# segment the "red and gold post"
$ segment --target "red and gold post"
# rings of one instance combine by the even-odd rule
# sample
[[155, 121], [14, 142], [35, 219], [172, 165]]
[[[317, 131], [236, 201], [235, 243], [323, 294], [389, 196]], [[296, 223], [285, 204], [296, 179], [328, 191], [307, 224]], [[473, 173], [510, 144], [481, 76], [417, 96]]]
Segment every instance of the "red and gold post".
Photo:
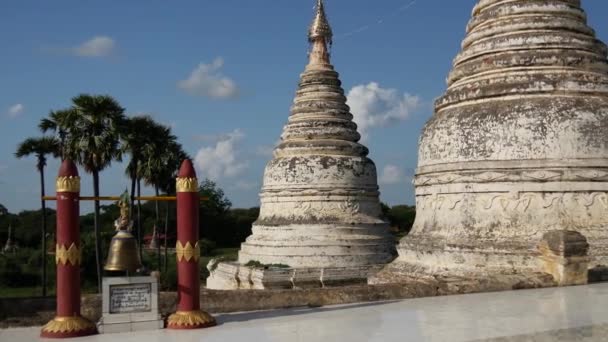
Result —
[[177, 311], [168, 318], [168, 329], [197, 329], [215, 326], [216, 322], [212, 316], [200, 309], [200, 289], [199, 266], [200, 252], [198, 240], [199, 236], [199, 192], [197, 179], [191, 160], [184, 160], [179, 171], [176, 185], [177, 195], [177, 239], [176, 246], [178, 289], [178, 298]]
[[80, 298], [81, 294], [80, 283], [80, 270], [81, 258], [79, 224], [79, 212], [80, 180], [77, 169], [72, 161], [66, 160], [61, 165], [56, 183], [57, 201], [56, 266], [57, 281], [56, 285], [57, 307], [57, 313], [55, 318], [49, 322], [42, 328], [41, 337], [50, 338], [65, 338], [85, 336], [97, 333], [95, 325], [90, 321], [82, 317], [80, 313]]

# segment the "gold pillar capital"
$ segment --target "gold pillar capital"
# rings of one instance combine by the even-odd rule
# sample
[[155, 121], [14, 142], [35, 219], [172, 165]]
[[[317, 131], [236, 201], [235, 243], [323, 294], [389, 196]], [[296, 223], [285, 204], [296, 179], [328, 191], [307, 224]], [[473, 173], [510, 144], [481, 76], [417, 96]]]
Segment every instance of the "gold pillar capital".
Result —
[[197, 193], [199, 191], [198, 182], [197, 178], [193, 177], [178, 177], [176, 180], [176, 191], [179, 192], [193, 192]]
[[56, 184], [56, 192], [63, 192], [80, 193], [80, 177], [76, 176], [61, 176], [57, 177]]

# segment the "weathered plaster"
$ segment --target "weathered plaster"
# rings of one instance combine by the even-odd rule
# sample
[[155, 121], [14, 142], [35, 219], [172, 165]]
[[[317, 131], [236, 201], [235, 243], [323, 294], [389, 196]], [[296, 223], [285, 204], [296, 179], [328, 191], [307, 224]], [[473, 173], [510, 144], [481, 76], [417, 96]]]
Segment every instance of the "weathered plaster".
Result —
[[448, 79], [448, 91], [436, 101], [435, 114], [424, 128], [420, 138], [418, 167], [416, 179], [417, 217], [412, 232], [398, 245], [399, 257], [390, 268], [395, 272], [419, 272], [428, 274], [507, 273], [524, 273], [542, 271], [543, 265], [537, 246], [544, 233], [551, 231], [573, 230], [585, 235], [590, 245], [590, 267], [608, 264], [608, 78], [607, 48], [586, 23], [586, 16], [578, 0], [480, 0], [474, 10], [467, 33]]
[[331, 64], [327, 42], [331, 40], [331, 30], [322, 10], [317, 15], [310, 37], [311, 42], [310, 61], [301, 76], [289, 119], [284, 128], [280, 143], [274, 151], [274, 158], [266, 165], [261, 195], [260, 216], [253, 226], [252, 235], [242, 244], [238, 260], [241, 266], [237, 272], [234, 266], [222, 264], [213, 272], [208, 283], [214, 288], [270, 288], [284, 285], [279, 279], [275, 285], [267, 283], [277, 272], [266, 272], [260, 275], [258, 270], [245, 270], [243, 265], [253, 260], [265, 264], [282, 264], [290, 267], [285, 274], [314, 274], [315, 284], [323, 284], [318, 279], [327, 279], [331, 272], [323, 277], [315, 275], [322, 270], [341, 268], [364, 268], [366, 272], [351, 272], [347, 270], [335, 276], [341, 281], [345, 274], [353, 274], [352, 281], [359, 282], [366, 277], [367, 271], [391, 261], [396, 255], [393, 239], [388, 230], [388, 224], [382, 220], [376, 166], [367, 156], [370, 151], [358, 141], [361, 137], [346, 102], [339, 75]]

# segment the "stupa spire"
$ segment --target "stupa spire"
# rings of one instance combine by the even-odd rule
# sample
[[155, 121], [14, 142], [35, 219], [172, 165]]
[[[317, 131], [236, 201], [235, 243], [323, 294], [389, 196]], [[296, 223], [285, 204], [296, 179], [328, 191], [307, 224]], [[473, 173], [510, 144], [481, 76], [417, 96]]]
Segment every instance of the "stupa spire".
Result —
[[308, 38], [311, 45], [311, 50], [309, 55], [310, 61], [310, 65], [329, 65], [329, 48], [333, 42], [333, 33], [325, 12], [323, 0], [317, 0], [316, 13], [312, 23], [309, 29]]
[[309, 41], [312, 43], [319, 40], [323, 40], [327, 43], [331, 45], [333, 41], [333, 33], [325, 12], [323, 0], [317, 0], [316, 11], [315, 17], [309, 29], [309, 35], [308, 33]]
[[6, 253], [11, 253], [15, 251], [16, 251], [17, 248], [12, 239], [12, 225], [9, 225], [8, 231], [8, 235], [6, 243], [3, 249], [3, 252]]

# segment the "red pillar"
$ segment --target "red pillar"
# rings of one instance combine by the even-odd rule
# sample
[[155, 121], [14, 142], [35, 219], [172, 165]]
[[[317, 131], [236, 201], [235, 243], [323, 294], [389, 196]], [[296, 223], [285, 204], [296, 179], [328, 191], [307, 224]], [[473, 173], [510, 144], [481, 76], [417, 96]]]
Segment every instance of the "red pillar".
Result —
[[199, 195], [198, 182], [191, 160], [184, 160], [179, 171], [176, 185], [177, 195], [177, 239], [176, 246], [178, 289], [178, 297], [177, 312], [168, 318], [168, 329], [196, 329], [215, 326], [216, 322], [212, 316], [200, 310], [200, 284], [199, 267], [200, 251], [198, 242], [199, 238]]
[[65, 338], [91, 335], [96, 333], [96, 328], [94, 324], [80, 315], [80, 268], [81, 258], [79, 224], [79, 212], [80, 180], [77, 169], [72, 161], [66, 160], [61, 165], [56, 183], [57, 205], [56, 261], [57, 275], [56, 291], [57, 301], [57, 313], [55, 318], [44, 326], [41, 333], [41, 337], [52, 338]]

